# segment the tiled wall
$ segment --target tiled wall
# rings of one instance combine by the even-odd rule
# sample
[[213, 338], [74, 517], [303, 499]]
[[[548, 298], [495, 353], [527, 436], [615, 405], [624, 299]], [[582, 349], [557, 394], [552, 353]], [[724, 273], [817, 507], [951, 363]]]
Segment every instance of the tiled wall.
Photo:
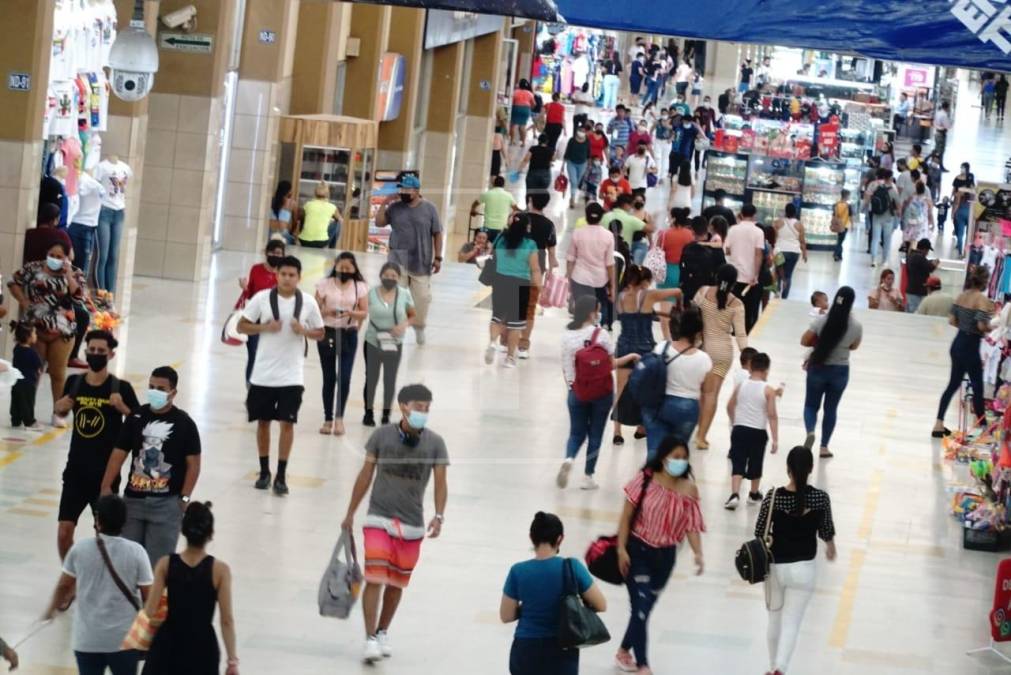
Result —
[[471, 203], [487, 189], [491, 160], [491, 145], [488, 140], [492, 135], [494, 122], [493, 118], [468, 115], [464, 117], [463, 128], [458, 131], [464, 136], [461, 148], [464, 153], [460, 171], [457, 177], [455, 209], [451, 222], [447, 216], [447, 222], [454, 226], [446, 228], [458, 233], [467, 231]]
[[183, 280], [199, 280], [206, 276], [210, 249], [211, 227], [219, 154], [219, 135], [222, 117], [221, 104], [218, 98], [153, 93], [150, 97], [147, 140], [144, 155], [144, 177], [137, 231], [135, 274]]
[[449, 206], [449, 182], [451, 171], [452, 152], [455, 134], [427, 130], [420, 165], [420, 170], [422, 187], [421, 191], [425, 198], [434, 203], [437, 208], [444, 223], [449, 222], [447, 218]]
[[0, 272], [7, 274], [20, 266], [25, 230], [35, 226], [41, 165], [42, 141], [0, 141], [0, 213], [5, 214], [0, 220]]

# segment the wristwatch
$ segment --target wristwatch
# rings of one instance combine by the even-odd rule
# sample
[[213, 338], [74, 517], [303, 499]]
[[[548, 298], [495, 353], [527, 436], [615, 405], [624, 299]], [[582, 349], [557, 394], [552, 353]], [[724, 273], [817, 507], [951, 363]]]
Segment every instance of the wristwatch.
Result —
[[445, 521], [443, 514], [435, 514], [435, 519], [436, 519], [441, 523], [439, 524], [444, 524], [444, 519]]
[[439, 262], [443, 261], [443, 257], [441, 256], [436, 256], [434, 259], [434, 260]]
[[179, 500], [188, 505], [191, 501], [191, 497], [186, 495], [182, 495]]

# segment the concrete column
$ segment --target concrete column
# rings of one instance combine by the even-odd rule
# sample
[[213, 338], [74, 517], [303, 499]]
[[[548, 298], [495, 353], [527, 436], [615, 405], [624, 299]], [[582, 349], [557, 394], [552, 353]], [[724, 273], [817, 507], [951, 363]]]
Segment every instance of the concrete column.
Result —
[[515, 78], [516, 84], [521, 79], [530, 79], [535, 48], [536, 28], [536, 23], [532, 21], [528, 21], [523, 24], [512, 29], [512, 38], [517, 40], [517, 74]]
[[450, 181], [455, 143], [455, 131], [460, 92], [459, 80], [462, 76], [465, 42], [458, 42], [433, 49], [433, 64], [424, 150], [420, 163], [422, 190], [423, 195], [435, 204], [444, 222], [450, 222], [449, 201]]
[[358, 56], [347, 58], [345, 90], [343, 101], [343, 115], [372, 120], [377, 120], [376, 96], [378, 84], [378, 69], [383, 54], [388, 51], [387, 46], [390, 29], [391, 7], [356, 3], [352, 6], [350, 37], [358, 41]]
[[232, 42], [237, 0], [162, 0], [161, 14], [192, 4], [198, 9], [200, 32], [214, 35], [213, 49], [210, 54], [160, 50], [160, 69], [149, 102], [148, 128], [144, 159], [145, 178], [141, 191], [142, 218], [138, 222], [135, 270], [138, 275], [193, 281], [206, 277], [211, 249], [212, 222], [220, 154], [220, 135], [223, 125], [222, 95]]
[[475, 37], [470, 75], [466, 91], [468, 98], [467, 112], [463, 120], [463, 128], [458, 130], [463, 139], [462, 147], [466, 149], [454, 187], [456, 194], [452, 231], [466, 233], [471, 203], [487, 187], [491, 158], [491, 140], [494, 129], [496, 106], [496, 95], [499, 85], [503, 31]]
[[424, 50], [425, 10], [392, 6], [387, 51], [404, 55], [406, 59], [406, 70], [400, 115], [394, 120], [379, 123], [379, 146], [376, 167], [382, 169], [398, 169], [407, 167], [412, 141], [415, 114], [419, 97], [419, 83]]
[[346, 47], [351, 25], [352, 3], [329, 0], [302, 0], [298, 9], [297, 35], [292, 74], [292, 90], [290, 100], [290, 114], [333, 114], [336, 97], [337, 73], [339, 63], [346, 60]]
[[706, 83], [706, 93], [712, 95], [714, 105], [720, 93], [729, 88], [736, 90], [740, 64], [742, 56], [740, 43], [710, 41], [707, 46]]
[[[298, 0], [247, 0], [236, 103], [234, 113], [222, 223], [221, 244], [225, 250], [258, 251], [266, 239], [269, 203], [276, 185], [279, 116], [288, 114], [298, 14]], [[260, 42], [260, 31], [271, 31], [277, 36], [274, 42]]]

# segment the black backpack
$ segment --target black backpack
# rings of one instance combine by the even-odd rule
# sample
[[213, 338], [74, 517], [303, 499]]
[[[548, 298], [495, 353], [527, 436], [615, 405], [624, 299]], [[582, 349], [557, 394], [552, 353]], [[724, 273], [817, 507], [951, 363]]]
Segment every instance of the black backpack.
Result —
[[696, 292], [703, 286], [712, 284], [714, 279], [714, 268], [711, 251], [717, 250], [702, 245], [695, 242], [684, 247], [681, 259], [680, 285], [686, 301], [692, 301]]
[[773, 561], [771, 550], [772, 545], [771, 528], [775, 504], [776, 489], [772, 489], [769, 501], [769, 507], [763, 535], [748, 541], [741, 545], [735, 556], [735, 566], [742, 579], [750, 584], [761, 583], [767, 579], [770, 569], [770, 565]]
[[[280, 320], [279, 304], [278, 297], [279, 297], [277, 288], [275, 287], [270, 290], [269, 297], [269, 302], [273, 318], [276, 322]], [[299, 322], [303, 306], [303, 298], [301, 290], [296, 289], [295, 298], [295, 305], [293, 315], [295, 321]], [[307, 357], [308, 351], [308, 339], [304, 337], [305, 343], [305, 354]]]
[[872, 215], [885, 215], [891, 212], [893, 208], [893, 201], [890, 188], [884, 184], [880, 184], [872, 194], [870, 204]]

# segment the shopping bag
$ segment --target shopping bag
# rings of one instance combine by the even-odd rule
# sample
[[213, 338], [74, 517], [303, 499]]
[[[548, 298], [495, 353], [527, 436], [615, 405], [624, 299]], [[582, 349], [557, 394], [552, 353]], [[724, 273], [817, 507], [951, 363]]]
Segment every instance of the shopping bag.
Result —
[[667, 268], [666, 253], [663, 247], [663, 241], [666, 230], [663, 230], [659, 239], [659, 241], [648, 250], [643, 260], [643, 267], [649, 269], [652, 275], [654, 282], [658, 285], [664, 283], [666, 279]]
[[652, 188], [656, 186], [658, 182], [658, 174], [654, 171], [650, 171], [652, 172], [647, 173], [646, 177], [647, 181], [647, 187]]
[[515, 183], [519, 181], [521, 175], [519, 170], [509, 171], [508, 178], [510, 183]]
[[554, 189], [559, 192], [563, 194], [565, 193], [568, 187], [568, 179], [565, 175], [560, 173], [556, 178], [554, 182]]
[[241, 317], [241, 310], [233, 310], [226, 319], [221, 330], [221, 342], [230, 346], [237, 346], [245, 344], [248, 340], [248, 336], [238, 332], [238, 324]]
[[[360, 593], [363, 576], [358, 560], [353, 535], [349, 530], [342, 530], [319, 585], [318, 594], [319, 614], [323, 616], [347, 619]], [[343, 551], [345, 560], [340, 560]]]
[[155, 635], [168, 616], [168, 601], [167, 591], [162, 594], [155, 615], [149, 617], [143, 607], [138, 613], [121, 646], [121, 650], [135, 650], [144, 652], [149, 651], [152, 642]]
[[544, 286], [541, 291], [539, 299], [539, 304], [545, 308], [562, 308], [567, 307], [569, 291], [569, 285], [568, 278], [563, 275], [557, 275], [550, 272], [546, 275]]

